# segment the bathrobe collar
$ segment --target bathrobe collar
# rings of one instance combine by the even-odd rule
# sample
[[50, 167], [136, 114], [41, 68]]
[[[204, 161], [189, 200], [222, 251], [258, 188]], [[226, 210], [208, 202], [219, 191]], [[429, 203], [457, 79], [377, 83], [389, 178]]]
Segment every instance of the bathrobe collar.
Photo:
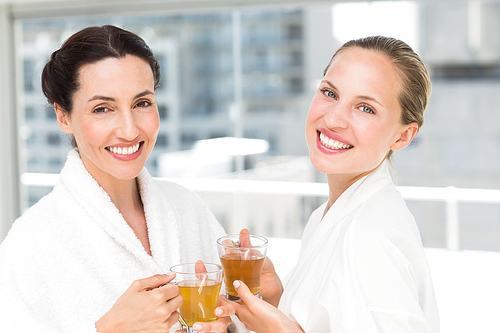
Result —
[[162, 235], [170, 234], [168, 239], [173, 240], [168, 243], [169, 259], [174, 262], [180, 261], [179, 224], [168, 202], [160, 195], [154, 195], [156, 191], [162, 191], [144, 167], [138, 177], [138, 184], [144, 208], [152, 256], [148, 255], [142, 244], [105, 191], [87, 171], [77, 151], [72, 149], [69, 154], [65, 165], [60, 175], [60, 182], [74, 199], [80, 202], [91, 218], [90, 223], [95, 223], [118, 243], [144, 263], [157, 270], [164, 270], [161, 264], [166, 262], [165, 246], [160, 248]]

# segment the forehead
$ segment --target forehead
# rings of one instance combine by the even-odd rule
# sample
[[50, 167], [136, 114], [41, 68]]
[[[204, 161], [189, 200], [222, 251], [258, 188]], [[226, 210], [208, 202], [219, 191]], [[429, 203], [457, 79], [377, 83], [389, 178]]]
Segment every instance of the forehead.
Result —
[[329, 80], [336, 86], [340, 88], [349, 88], [353, 93], [375, 97], [378, 97], [385, 100], [395, 98], [397, 100], [400, 91], [401, 83], [401, 79], [396, 67], [390, 59], [382, 53], [374, 50], [368, 50], [357, 47], [351, 47], [338, 54], [332, 61], [324, 78]]
[[154, 79], [151, 67], [146, 61], [138, 57], [131, 55], [127, 55], [120, 58], [111, 57], [100, 60], [94, 63], [86, 64], [81, 67], [78, 72], [78, 80], [80, 87], [89, 86], [105, 86], [109, 84], [115, 86], [129, 82], [139, 82], [142, 84], [150, 84], [154, 85]]

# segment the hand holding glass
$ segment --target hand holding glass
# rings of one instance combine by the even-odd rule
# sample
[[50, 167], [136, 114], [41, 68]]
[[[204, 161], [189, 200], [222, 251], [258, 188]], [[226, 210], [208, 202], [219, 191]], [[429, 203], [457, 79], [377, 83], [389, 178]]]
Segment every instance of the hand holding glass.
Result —
[[170, 271], [175, 272], [176, 276], [173, 282], [178, 285], [180, 294], [184, 300], [183, 305], [179, 308], [181, 329], [185, 332], [196, 332], [191, 328], [195, 322], [210, 322], [218, 320], [214, 313], [216, 308], [222, 281], [222, 267], [217, 264], [204, 264], [201, 260], [194, 264], [181, 264], [171, 267]]
[[224, 276], [226, 296], [230, 301], [242, 302], [233, 286], [233, 281], [238, 280], [243, 281], [254, 295], [260, 296], [260, 280], [262, 269], [266, 255], [267, 246], [268, 240], [264, 236], [246, 235], [236, 235], [229, 235], [222, 237], [217, 240], [218, 251], [222, 266], [224, 267]]

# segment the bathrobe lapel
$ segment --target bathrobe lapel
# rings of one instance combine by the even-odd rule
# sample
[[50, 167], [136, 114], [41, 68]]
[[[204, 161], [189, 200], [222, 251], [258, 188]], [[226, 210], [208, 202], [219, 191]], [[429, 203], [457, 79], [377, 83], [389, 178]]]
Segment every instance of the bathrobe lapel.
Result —
[[[305, 238], [312, 239], [313, 237], [307, 237], [308, 234], [313, 233], [315, 242], [307, 242], [302, 245], [301, 255], [308, 255], [316, 253], [321, 247], [323, 243], [327, 241], [330, 236], [331, 232], [339, 222], [354, 210], [365, 202], [369, 198], [387, 186], [393, 184], [390, 176], [386, 175], [390, 173], [388, 162], [386, 160], [379, 168], [369, 175], [362, 178], [348, 188], [337, 200], [330, 208], [323, 218], [315, 218], [311, 216], [310, 220], [316, 223], [308, 224], [304, 233]], [[327, 203], [325, 203], [313, 213], [315, 217], [319, 214], [323, 214]]]
[[[96, 224], [119, 244], [144, 264], [156, 271], [166, 269], [158, 263], [167, 261], [164, 246], [160, 252], [159, 238], [163, 232], [178, 233], [177, 224], [169, 212], [168, 204], [154, 197], [155, 188], [149, 189], [155, 186], [151, 177], [145, 169], [141, 172], [139, 179], [143, 203], [145, 208], [148, 231], [150, 238], [152, 256], [148, 255], [142, 244], [109, 197], [85, 168], [76, 151], [71, 151], [66, 166], [61, 172], [60, 181], [74, 199], [81, 203], [89, 217], [91, 222]], [[169, 242], [169, 248], [173, 253], [179, 253], [179, 247], [178, 242]], [[163, 225], [162, 219], [169, 221], [168, 225]]]
[[[330, 208], [323, 218], [321, 218], [327, 203], [324, 204], [313, 212], [304, 230], [303, 241], [300, 254], [300, 258], [297, 265], [287, 278], [287, 283], [280, 307], [286, 313], [290, 313], [290, 309], [292, 297], [288, 297], [288, 295], [294, 295], [301, 286], [307, 283], [308, 273], [311, 268], [311, 263], [319, 256], [323, 256], [326, 260], [322, 262], [325, 268], [329, 266], [329, 260], [334, 260], [332, 257], [324, 253], [324, 249], [327, 243], [330, 243], [332, 239], [336, 239], [338, 233], [342, 233], [342, 228], [337, 227], [343, 219], [366, 201], [370, 197], [387, 186], [391, 186], [392, 182], [391, 177], [387, 175], [390, 173], [388, 162], [384, 162], [379, 168], [372, 173], [360, 179], [345, 191]], [[322, 281], [315, 281], [316, 285], [321, 285]]]

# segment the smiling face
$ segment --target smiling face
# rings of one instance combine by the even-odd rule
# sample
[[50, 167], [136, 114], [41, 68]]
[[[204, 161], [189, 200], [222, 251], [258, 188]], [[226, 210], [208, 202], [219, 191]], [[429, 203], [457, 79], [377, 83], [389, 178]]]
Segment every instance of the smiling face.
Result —
[[400, 78], [394, 66], [386, 56], [375, 51], [352, 47], [342, 52], [334, 58], [313, 99], [309, 111], [306, 124], [306, 138], [313, 166], [321, 172], [338, 177], [344, 177], [350, 184], [377, 168], [391, 150], [401, 149], [410, 143], [418, 128], [416, 122], [405, 126], [401, 122], [401, 107], [398, 100], [400, 89]]
[[159, 116], [155, 100], [154, 80], [152, 70], [148, 63], [137, 57], [128, 55], [122, 58], [107, 58], [96, 63], [85, 65], [79, 70], [79, 88], [73, 96], [73, 109], [68, 114], [55, 105], [59, 126], [67, 133], [72, 133], [76, 141], [81, 159], [89, 173], [102, 185], [110, 180], [116, 179], [127, 180], [134, 179], [141, 171], [156, 141], [159, 127]]

